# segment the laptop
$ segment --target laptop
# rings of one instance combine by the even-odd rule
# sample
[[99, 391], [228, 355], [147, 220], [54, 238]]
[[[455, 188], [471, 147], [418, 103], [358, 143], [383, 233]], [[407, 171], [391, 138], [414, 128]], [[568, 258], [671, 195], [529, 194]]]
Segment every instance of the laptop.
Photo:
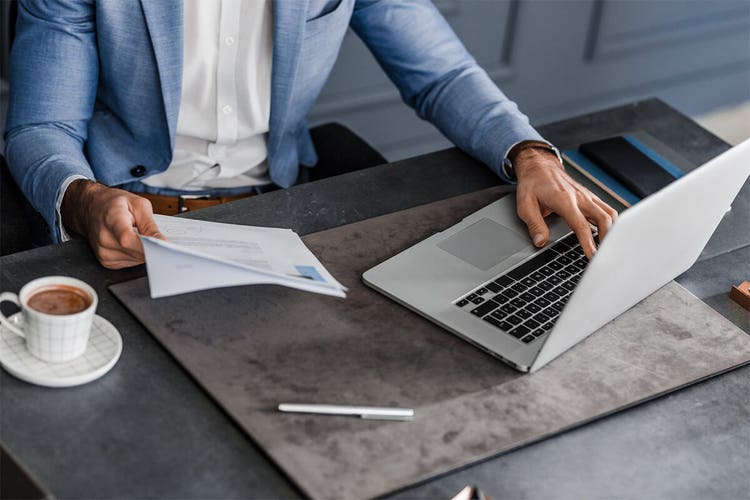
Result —
[[508, 195], [477, 211], [453, 226], [422, 241], [365, 272], [362, 280], [369, 286], [521, 371], [534, 372], [685, 271], [695, 262], [750, 174], [750, 143], [748, 139], [622, 212], [589, 262], [573, 234], [562, 219], [556, 216], [547, 217], [551, 243], [539, 250], [530, 241], [526, 227], [517, 217], [515, 195]]

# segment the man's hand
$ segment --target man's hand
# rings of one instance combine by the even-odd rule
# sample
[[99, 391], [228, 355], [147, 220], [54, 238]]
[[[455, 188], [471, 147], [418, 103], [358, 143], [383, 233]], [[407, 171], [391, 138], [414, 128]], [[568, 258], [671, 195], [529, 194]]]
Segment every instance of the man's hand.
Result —
[[517, 196], [517, 211], [519, 216], [527, 225], [532, 239], [538, 248], [548, 243], [549, 230], [543, 218], [554, 212], [561, 216], [574, 231], [587, 257], [591, 258], [597, 250], [589, 222], [598, 228], [600, 240], [604, 238], [617, 215], [616, 211], [584, 187], [573, 180], [564, 170], [555, 156], [548, 152], [533, 148], [521, 149], [513, 160], [514, 167], [518, 181]]
[[67, 189], [62, 202], [61, 211], [63, 223], [72, 230], [87, 237], [96, 256], [103, 266], [112, 269], [117, 269], [134, 266], [145, 262], [142, 244], [135, 230], [140, 234], [164, 239], [153, 218], [152, 206], [148, 200], [126, 191], [112, 188], [87, 180], [75, 180]]

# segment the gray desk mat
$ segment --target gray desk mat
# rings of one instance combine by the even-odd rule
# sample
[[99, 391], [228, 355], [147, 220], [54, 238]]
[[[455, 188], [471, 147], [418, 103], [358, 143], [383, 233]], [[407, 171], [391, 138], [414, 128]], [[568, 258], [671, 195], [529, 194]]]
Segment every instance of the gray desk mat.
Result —
[[[493, 188], [305, 236], [304, 241], [336, 277], [349, 288], [348, 299], [339, 299], [272, 286], [234, 287], [150, 300], [145, 277], [110, 287], [112, 291], [145, 326], [307, 495], [317, 498], [361, 498], [381, 495], [577, 426], [749, 362], [750, 337], [676, 283], [669, 284], [534, 375], [523, 375], [361, 284], [362, 271], [431, 234], [445, 228], [498, 197], [498, 190]], [[354, 418], [283, 414], [274, 411], [279, 402], [315, 402], [415, 407], [416, 417], [413, 423], [370, 421]], [[185, 411], [189, 409], [171, 408], [164, 411]]]

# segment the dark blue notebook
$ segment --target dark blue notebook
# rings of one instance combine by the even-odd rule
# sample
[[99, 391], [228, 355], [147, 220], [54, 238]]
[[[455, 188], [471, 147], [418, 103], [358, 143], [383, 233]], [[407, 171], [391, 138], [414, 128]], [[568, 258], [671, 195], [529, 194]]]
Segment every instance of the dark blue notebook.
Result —
[[[586, 156], [577, 150], [563, 150], [567, 162], [582, 174], [604, 190], [622, 204], [628, 207], [640, 201], [641, 197], [634, 193], [616, 179], [606, 172]], [[676, 179], [684, 175], [682, 171], [656, 152], [631, 135], [624, 135], [624, 139], [649, 158], [656, 164]]]

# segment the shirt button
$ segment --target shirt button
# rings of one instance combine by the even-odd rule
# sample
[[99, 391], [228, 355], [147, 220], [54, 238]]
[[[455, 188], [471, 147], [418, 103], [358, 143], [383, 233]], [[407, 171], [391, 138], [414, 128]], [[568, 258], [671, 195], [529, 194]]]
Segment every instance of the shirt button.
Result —
[[225, 37], [224, 41], [227, 46], [231, 46], [234, 45], [235, 41], [235, 38], [232, 36], [228, 36], [226, 37]]
[[135, 177], [142, 177], [146, 172], [146, 168], [141, 165], [137, 165], [130, 169], [130, 171], [131, 175]]
[[226, 105], [222, 107], [222, 112], [226, 115], [227, 115], [231, 114], [233, 109], [232, 108], [230, 105]]

